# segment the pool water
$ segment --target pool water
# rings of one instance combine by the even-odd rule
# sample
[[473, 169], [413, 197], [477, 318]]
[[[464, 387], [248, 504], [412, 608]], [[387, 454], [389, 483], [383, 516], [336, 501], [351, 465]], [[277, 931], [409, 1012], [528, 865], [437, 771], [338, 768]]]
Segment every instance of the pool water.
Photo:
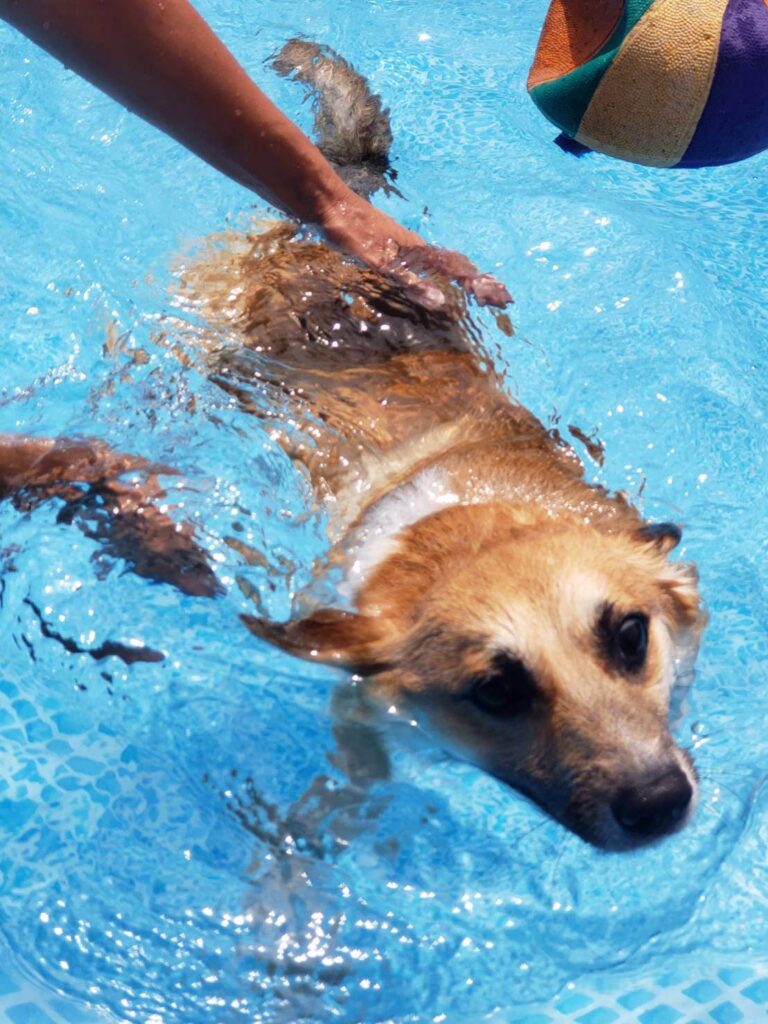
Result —
[[[198, 6], [268, 93], [308, 129], [312, 116], [295, 84], [276, 78], [262, 62], [289, 35], [302, 32], [334, 46], [367, 73], [392, 110], [398, 183], [406, 197], [380, 200], [402, 222], [497, 273], [515, 294], [513, 338], [477, 315], [514, 394], [551, 426], [577, 425], [606, 444], [602, 469], [583, 452], [593, 478], [633, 496], [649, 516], [685, 524], [683, 556], [697, 561], [710, 621], [677, 735], [694, 750], [703, 783], [699, 810], [687, 830], [650, 850], [618, 856], [596, 852], [482, 773], [417, 742], [393, 741], [391, 779], [352, 794], [333, 759], [332, 672], [292, 660], [252, 638], [237, 620], [254, 603], [283, 618], [325, 542], [322, 518], [307, 512], [301, 481], [261, 426], [158, 340], [175, 329], [174, 258], [206, 235], [265, 213], [267, 208], [2, 26], [3, 189], [0, 195], [0, 431], [92, 436], [176, 467], [184, 476], [165, 481], [178, 516], [195, 523], [227, 593], [210, 602], [128, 574], [45, 504], [23, 515], [1, 505], [0, 836], [0, 954], [9, 974], [0, 1004], [11, 1021], [78, 1020], [99, 1009], [111, 1020], [163, 1024], [242, 1021], [459, 1021], [764, 1020], [768, 1003], [768, 598], [765, 585], [768, 553], [768, 154], [733, 167], [694, 172], [655, 171], [561, 152], [523, 87], [545, 5], [343, 0], [200, 1]], [[164, 651], [163, 662], [96, 660], [42, 634], [40, 616], [50, 629], [88, 649], [110, 640]]]

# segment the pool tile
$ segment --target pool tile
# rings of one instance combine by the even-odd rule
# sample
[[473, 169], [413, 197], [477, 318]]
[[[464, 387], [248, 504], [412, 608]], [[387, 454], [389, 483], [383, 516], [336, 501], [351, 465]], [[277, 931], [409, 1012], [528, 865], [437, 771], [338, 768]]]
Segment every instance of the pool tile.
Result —
[[0, 997], [5, 996], [18, 991], [18, 987], [6, 973], [0, 970]]
[[25, 731], [29, 742], [41, 742], [49, 740], [53, 734], [50, 726], [46, 723], [38, 719], [29, 723], [25, 727]]
[[643, 1005], [653, 998], [653, 994], [648, 989], [636, 989], [618, 998], [617, 1002], [625, 1009], [631, 1011], [636, 1009]]
[[619, 1014], [614, 1010], [607, 1007], [596, 1007], [575, 1019], [580, 1024], [613, 1024], [619, 1020]]
[[664, 1004], [660, 1004], [645, 1011], [639, 1015], [638, 1020], [643, 1024], [674, 1024], [682, 1019], [682, 1013], [674, 1008]]
[[682, 969], [673, 969], [665, 971], [654, 978], [654, 984], [658, 987], [665, 987], [680, 986], [684, 984], [688, 981], [690, 976], [688, 972]]
[[732, 1002], [724, 1002], [709, 1011], [712, 1019], [717, 1024], [737, 1024], [745, 1020], [744, 1015]]
[[6, 1020], [13, 1024], [57, 1024], [39, 1006], [33, 1003], [24, 1003], [5, 1009]]
[[572, 1015], [590, 1006], [592, 1002], [591, 998], [582, 993], [573, 991], [570, 991], [555, 999], [554, 1005], [560, 1013], [567, 1015]]
[[720, 987], [710, 980], [701, 980], [683, 990], [683, 994], [702, 1005], [707, 1003], [711, 1003], [721, 995], [721, 991]]
[[750, 968], [738, 967], [736, 968], [727, 968], [723, 969], [718, 972], [718, 977], [728, 985], [732, 987], [740, 987], [742, 983], [754, 977], [754, 973]]
[[752, 984], [742, 989], [742, 995], [754, 1002], [760, 1005], [768, 1005], [768, 978], [764, 978], [756, 981]]

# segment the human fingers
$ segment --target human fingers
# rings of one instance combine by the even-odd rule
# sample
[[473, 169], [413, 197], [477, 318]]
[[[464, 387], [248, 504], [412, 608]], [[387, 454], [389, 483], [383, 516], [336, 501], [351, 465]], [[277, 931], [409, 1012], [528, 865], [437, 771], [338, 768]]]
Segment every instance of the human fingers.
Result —
[[422, 244], [421, 245], [400, 247], [397, 255], [381, 268], [391, 275], [410, 283], [410, 287], [415, 287], [414, 277], [424, 282], [423, 274], [435, 274], [455, 281], [481, 305], [492, 305], [502, 308], [514, 300], [504, 285], [491, 274], [479, 272], [476, 266], [464, 255], [455, 251]]

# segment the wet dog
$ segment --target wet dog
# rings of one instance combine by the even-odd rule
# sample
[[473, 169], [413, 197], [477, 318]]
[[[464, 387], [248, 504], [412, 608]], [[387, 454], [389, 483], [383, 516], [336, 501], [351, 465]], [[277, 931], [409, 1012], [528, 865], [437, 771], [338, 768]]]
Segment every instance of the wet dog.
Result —
[[[327, 565], [339, 579], [339, 607], [304, 607], [296, 619], [282, 624], [244, 615], [251, 632], [297, 656], [342, 667], [361, 676], [371, 703], [412, 716], [449, 749], [532, 798], [562, 823], [597, 846], [617, 850], [634, 848], [680, 829], [693, 813], [697, 784], [692, 759], [672, 740], [668, 720], [671, 687], [682, 662], [694, 655], [703, 621], [693, 567], [667, 560], [681, 533], [672, 524], [648, 524], [624, 498], [587, 483], [575, 453], [507, 395], [472, 327], [462, 294], [443, 281], [444, 304], [438, 310], [425, 310], [395, 283], [281, 224], [264, 233], [224, 236], [183, 273], [182, 294], [214, 329], [203, 342], [207, 373], [246, 407], [270, 420], [270, 429], [309, 479], [331, 522], [332, 546]], [[294, 41], [278, 56], [278, 67], [312, 86], [325, 145], [340, 160], [354, 137], [348, 181], [358, 163], [366, 191], [371, 191], [371, 173], [385, 173], [388, 154], [386, 115], [346, 64], [315, 44]]]

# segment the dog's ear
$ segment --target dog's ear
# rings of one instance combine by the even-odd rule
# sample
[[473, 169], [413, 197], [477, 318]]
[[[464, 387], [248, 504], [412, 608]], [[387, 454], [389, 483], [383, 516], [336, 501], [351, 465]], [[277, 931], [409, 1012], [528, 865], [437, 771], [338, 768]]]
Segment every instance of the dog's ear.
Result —
[[693, 628], [699, 633], [706, 622], [706, 615], [701, 606], [701, 600], [698, 590], [698, 574], [694, 565], [663, 560], [679, 543], [682, 537], [682, 529], [672, 522], [644, 523], [636, 530], [634, 536], [648, 552], [658, 559], [657, 580], [668, 608], [677, 627], [687, 629]]
[[337, 609], [323, 609], [301, 619], [284, 623], [277, 623], [245, 614], [239, 617], [252, 633], [293, 655], [307, 660], [336, 665], [365, 674], [385, 667], [383, 627], [380, 619]]
[[675, 621], [679, 627], [688, 628], [695, 627], [700, 631], [705, 624], [707, 617], [701, 606], [701, 600], [698, 590], [698, 574], [694, 565], [679, 563], [665, 563], [658, 581], [670, 605]]
[[661, 554], [666, 555], [678, 545], [682, 538], [682, 530], [678, 525], [671, 522], [661, 522], [659, 523], [645, 523], [637, 532], [639, 537], [642, 541], [653, 545]]

